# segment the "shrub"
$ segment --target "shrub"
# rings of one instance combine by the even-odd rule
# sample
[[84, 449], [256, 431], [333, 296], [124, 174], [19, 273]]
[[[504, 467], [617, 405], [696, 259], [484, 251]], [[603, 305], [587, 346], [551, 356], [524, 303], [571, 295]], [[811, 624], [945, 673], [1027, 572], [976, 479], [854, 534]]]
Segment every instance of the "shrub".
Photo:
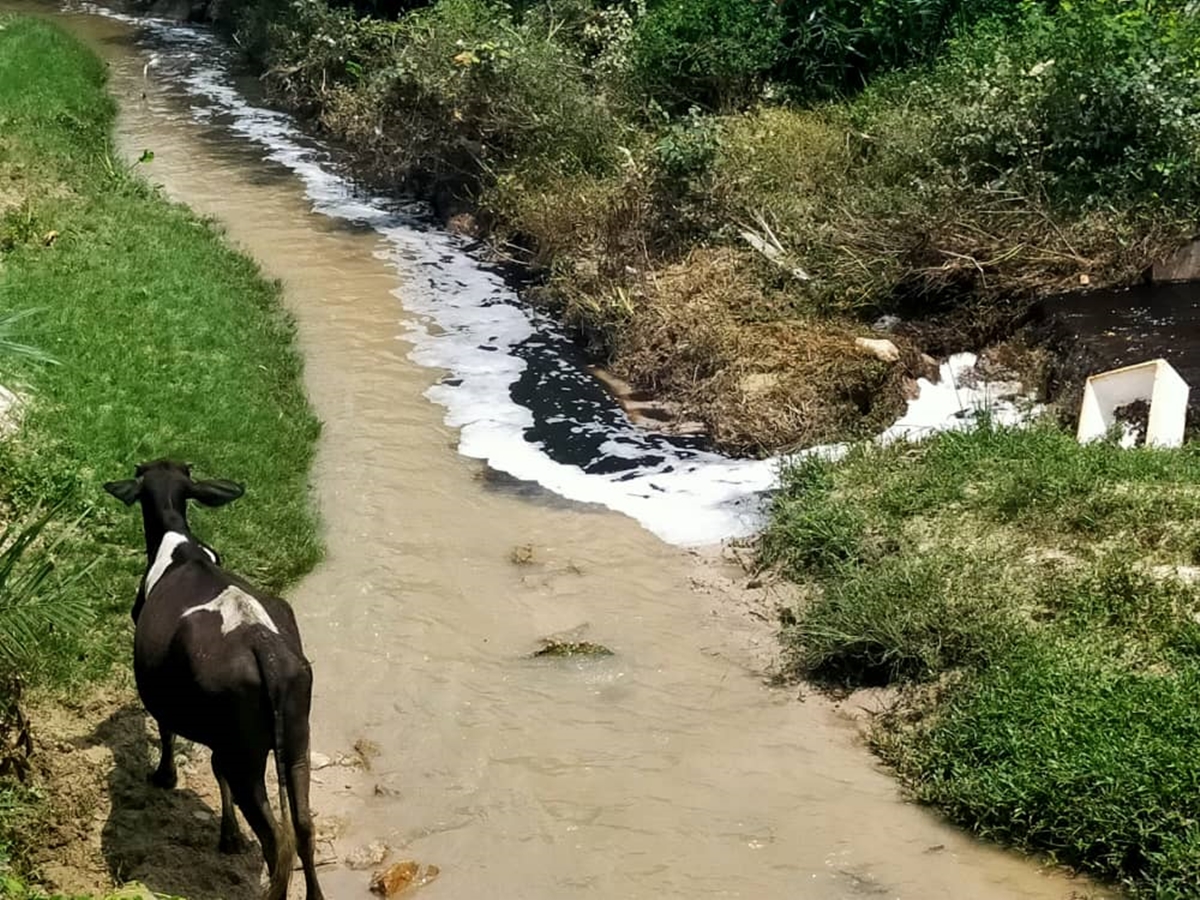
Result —
[[873, 74], [925, 62], [935, 57], [952, 36], [991, 16], [1010, 18], [1021, 5], [1013, 0], [782, 0], [781, 9], [787, 24], [787, 52], [775, 74], [792, 87], [793, 92], [805, 99], [859, 91]]
[[444, 179], [473, 183], [482, 177], [488, 181], [517, 162], [530, 172], [605, 172], [613, 166], [622, 129], [587, 83], [580, 53], [558, 39], [554, 23], [536, 15], [517, 22], [502, 4], [481, 0], [445, 0], [411, 13], [397, 23], [355, 18], [346, 11], [330, 10], [322, 0], [301, 0], [294, 8], [305, 20], [280, 23], [271, 58], [274, 85], [303, 105], [316, 106], [326, 127], [377, 155], [377, 168], [390, 174], [420, 173], [435, 182]]
[[1044, 191], [1056, 204], [1072, 207], [1117, 203], [1164, 204], [1194, 210], [1200, 201], [1200, 22], [1173, 4], [1140, 1], [1098, 0], [1066, 6], [1052, 15], [1032, 5], [1016, 25], [986, 24], [957, 42], [932, 75], [882, 88], [896, 104], [901, 91], [908, 99], [904, 106], [930, 109], [932, 149], [944, 165], [960, 170], [971, 183], [1036, 195]]
[[454, 142], [475, 156], [486, 170], [520, 158], [522, 166], [548, 165], [561, 172], [603, 172], [613, 165], [620, 128], [585, 84], [580, 58], [554, 38], [552, 31], [533, 22], [517, 24], [499, 7], [480, 0], [444, 0], [410, 17], [405, 21], [405, 39], [392, 70], [386, 74], [385, 102], [400, 115], [423, 114], [446, 125]]
[[645, 100], [675, 112], [694, 104], [717, 112], [733, 110], [753, 100], [761, 88], [768, 72], [780, 63], [784, 53], [785, 24], [777, 3], [772, 0], [662, 0], [638, 23], [631, 51], [631, 79], [635, 91]]

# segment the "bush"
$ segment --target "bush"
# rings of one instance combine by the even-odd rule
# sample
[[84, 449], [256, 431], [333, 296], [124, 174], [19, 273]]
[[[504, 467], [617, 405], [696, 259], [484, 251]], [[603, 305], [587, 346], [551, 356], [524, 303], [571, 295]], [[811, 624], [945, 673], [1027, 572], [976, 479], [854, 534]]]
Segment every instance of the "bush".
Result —
[[694, 104], [715, 111], [730, 111], [751, 102], [759, 92], [767, 74], [781, 62], [784, 54], [785, 23], [777, 3], [771, 0], [662, 0], [638, 23], [631, 50], [631, 82], [644, 101], [655, 103], [673, 112]]
[[1052, 202], [1069, 207], [1108, 205], [1113, 203], [1164, 204], [1190, 210], [1200, 206], [1200, 28], [1200, 21], [1171, 2], [1095, 0], [1067, 6], [1053, 15], [1029, 6], [1018, 23], [1002, 26], [990, 22], [954, 44], [947, 59], [929, 76], [882, 88], [894, 103], [926, 108], [932, 112], [932, 149], [944, 165], [960, 170], [971, 183], [1033, 195], [1045, 192]]
[[820, 0], [784, 0], [780, 6], [787, 23], [787, 53], [776, 74], [803, 99], [860, 91], [872, 75], [929, 61], [942, 50], [948, 38], [990, 17], [1012, 17], [1020, 4], [1010, 0]]
[[518, 24], [503, 5], [485, 0], [445, 0], [411, 13], [397, 24], [355, 19], [344, 12], [330, 11], [321, 0], [306, 0], [297, 6], [309, 19], [284, 25], [289, 36], [276, 39], [271, 59], [276, 85], [303, 103], [317, 101], [324, 124], [368, 149], [378, 148], [381, 168], [470, 182], [484, 175], [493, 177], [519, 160], [523, 170], [602, 173], [613, 166], [622, 129], [587, 84], [579, 53], [557, 39], [553, 24], [532, 16]]

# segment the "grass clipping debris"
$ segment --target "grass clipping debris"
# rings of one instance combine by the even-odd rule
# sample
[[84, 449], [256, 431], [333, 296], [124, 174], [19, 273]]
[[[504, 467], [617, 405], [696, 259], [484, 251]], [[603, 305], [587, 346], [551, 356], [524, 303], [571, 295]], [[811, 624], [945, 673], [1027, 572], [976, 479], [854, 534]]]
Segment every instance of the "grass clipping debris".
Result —
[[906, 343], [900, 362], [883, 361], [855, 345], [855, 337], [869, 332], [836, 321], [786, 312], [787, 297], [768, 292], [745, 271], [757, 264], [744, 253], [725, 249], [697, 250], [682, 261], [658, 272], [629, 303], [615, 355], [618, 375], [670, 399], [709, 426], [716, 444], [752, 456], [882, 431], [902, 413], [912, 380], [923, 372], [919, 353]]

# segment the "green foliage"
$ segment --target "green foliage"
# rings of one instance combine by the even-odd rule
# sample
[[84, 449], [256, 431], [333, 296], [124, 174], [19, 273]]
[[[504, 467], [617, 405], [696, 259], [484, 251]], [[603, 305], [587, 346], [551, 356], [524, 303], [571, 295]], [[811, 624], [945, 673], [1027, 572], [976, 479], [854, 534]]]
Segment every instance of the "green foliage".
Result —
[[[129, 612], [145, 560], [140, 516], [103, 494], [102, 482], [128, 476], [137, 462], [165, 456], [187, 459], [203, 472], [245, 481], [249, 492], [232, 511], [192, 517], [196, 530], [221, 550], [230, 567], [271, 589], [281, 589], [307, 571], [322, 553], [308, 489], [308, 471], [319, 426], [306, 402], [292, 324], [280, 307], [278, 285], [267, 283], [251, 260], [230, 250], [213, 226], [157, 195], [127, 167], [113, 163], [109, 133], [115, 109], [103, 89], [104, 67], [82, 44], [48, 23], [32, 19], [0, 19], [0, 185], [25, 199], [15, 216], [27, 229], [4, 250], [0, 272], [0, 383], [22, 385], [21, 429], [0, 441], [0, 516], [9, 524], [0, 533], [0, 705], [9, 707], [11, 677], [44, 688], [68, 689], [107, 677], [116, 661], [128, 664]], [[7, 865], [36, 834], [37, 796], [7, 779], [0, 786], [0, 892], [29, 900], [42, 897], [9, 874]], [[63, 498], [50, 512], [38, 513], [50, 498]], [[34, 365], [44, 352], [60, 365]]]
[[768, 74], [783, 59], [785, 26], [778, 4], [772, 0], [660, 0], [638, 23], [631, 51], [631, 81], [641, 96], [674, 111], [693, 104], [719, 111], [732, 110], [754, 100]]
[[669, 123], [659, 137], [654, 147], [655, 160], [657, 169], [668, 177], [681, 179], [691, 177], [705, 172], [714, 160], [718, 144], [718, 132], [714, 120], [701, 115], [697, 107], [693, 107], [686, 118]]
[[780, 6], [787, 23], [787, 52], [776, 74], [798, 97], [809, 98], [843, 94], [859, 91], [873, 75], [928, 62], [939, 54], [949, 39], [984, 20], [1013, 18], [1022, 4], [1017, 0], [782, 0]]
[[397, 170], [467, 181], [487, 172], [493, 179], [519, 159], [522, 167], [534, 170], [605, 172], [614, 166], [622, 128], [587, 81], [582, 51], [559, 37], [559, 20], [531, 14], [517, 20], [505, 6], [490, 0], [443, 0], [409, 14], [396, 23], [357, 18], [345, 10], [330, 10], [322, 0], [298, 0], [293, 18], [272, 24], [269, 59], [277, 86], [302, 105], [319, 104], [326, 124], [368, 145], [384, 140], [394, 156], [386, 165]]
[[[979, 834], [1039, 852], [1129, 886], [1136, 896], [1183, 898], [1194, 892], [1200, 808], [1200, 767], [1191, 751], [1200, 730], [1200, 587], [1193, 580], [1200, 497], [1200, 454], [1193, 444], [1181, 450], [1122, 450], [1114, 443], [1077, 444], [1073, 436], [1043, 424], [1022, 431], [985, 424], [972, 431], [941, 434], [917, 446], [860, 447], [839, 464], [808, 460], [787, 474], [762, 545], [764, 557], [808, 585], [811, 600], [785, 618], [783, 636], [797, 674], [840, 685], [886, 684], [923, 685], [899, 711], [878, 721], [872, 743], [922, 798]], [[846, 532], [812, 526], [840, 520], [856, 523]]]
[[762, 551], [771, 563], [782, 565], [790, 573], [800, 578], [813, 571], [829, 571], [843, 565], [860, 562], [864, 555], [863, 543], [865, 523], [856, 510], [840, 501], [833, 493], [832, 464], [810, 455], [785, 470], [782, 494], [777, 498], [771, 523], [762, 538]]
[[36, 309], [26, 309], [12, 312], [0, 313], [0, 358], [21, 357], [49, 364], [58, 364], [55, 359], [38, 348], [22, 343], [14, 338], [18, 323], [29, 316], [38, 314], [42, 310]]
[[613, 164], [618, 128], [586, 84], [581, 58], [553, 36], [552, 24], [529, 18], [517, 24], [501, 7], [482, 0], [441, 0], [431, 8], [414, 14], [405, 23], [406, 41], [398, 54], [389, 92], [390, 99], [404, 108], [422, 110], [450, 122], [457, 142], [475, 142], [485, 165], [518, 157], [529, 163], [549, 162], [562, 171], [603, 171]]
[[1166, 203], [1193, 210], [1200, 200], [1200, 22], [1178, 4], [1141, 0], [1093, 0], [1065, 6], [1053, 15], [1031, 5], [1018, 21], [1001, 26], [991, 22], [955, 42], [947, 58], [929, 75], [883, 88], [892, 101], [926, 109], [933, 120], [931, 149], [946, 166], [959, 169], [972, 183], [1027, 193], [1045, 192], [1055, 203], [1088, 207], [1111, 203]]
[[695, 103], [711, 110], [728, 111], [753, 103], [769, 83], [798, 99], [809, 100], [858, 92], [873, 75], [934, 60], [950, 39], [985, 20], [1009, 21], [1017, 16], [1021, 5], [1013, 0], [697, 0], [659, 0], [638, 22], [630, 60], [630, 78], [643, 100], [677, 111]]
[[984, 837], [1052, 855], [1060, 861], [1126, 885], [1134, 896], [1182, 900], [1193, 895], [1200, 872], [1200, 770], [1193, 751], [1200, 736], [1200, 672], [1192, 666], [1166, 675], [1112, 670], [1071, 645], [1031, 648], [952, 691], [935, 716], [907, 734], [901, 743], [884, 739], [880, 745], [923, 801], [936, 805]]
[[845, 685], [882, 685], [930, 679], [960, 668], [982, 669], [1001, 661], [1024, 641], [1024, 631], [1010, 607], [1012, 589], [1002, 576], [1002, 568], [990, 559], [947, 551], [933, 553], [886, 555], [873, 565], [842, 568], [822, 585], [821, 595], [803, 608], [794, 622], [783, 631], [794, 664], [810, 678]]
[[40, 543], [46, 528], [64, 506], [60, 504], [48, 512], [22, 523], [8, 526], [0, 534], [0, 679], [14, 672], [36, 672], [47, 644], [78, 632], [90, 619], [92, 611], [88, 587], [84, 582], [95, 561], [72, 560], [76, 569], [64, 575], [56, 572], [55, 557], [63, 546], [63, 538], [48, 543]]
[[[123, 653], [129, 611], [144, 557], [140, 518], [101, 492], [103, 481], [127, 476], [138, 461], [165, 456], [183, 457], [204, 473], [245, 481], [249, 492], [235, 507], [197, 517], [196, 529], [224, 552], [231, 566], [270, 588], [280, 589], [308, 570], [321, 553], [308, 491], [308, 469], [318, 428], [302, 389], [300, 360], [293, 347], [293, 326], [280, 308], [278, 286], [266, 282], [252, 261], [231, 251], [214, 228], [155, 194], [127, 168], [111, 163], [112, 106], [103, 89], [103, 67], [80, 43], [46, 23], [21, 19], [0, 30], [0, 159], [0, 175], [38, 210], [38, 228], [60, 232], [56, 242], [25, 242], [4, 255], [0, 276], [0, 311], [39, 309], [14, 323], [22, 344], [39, 348], [61, 364], [36, 367], [17, 357], [0, 358], [0, 384], [19, 379], [27, 396], [18, 437], [0, 441], [0, 499], [19, 516], [53, 498], [66, 498], [63, 522], [46, 523], [38, 543], [24, 545], [25, 576], [9, 583], [27, 595], [13, 610], [42, 618], [26, 621], [20, 633], [33, 635], [60, 615], [56, 628], [85, 607], [98, 613], [95, 628], [54, 639], [53, 651], [40, 656], [37, 675], [50, 683], [67, 684], [102, 676]], [[94, 505], [87, 529], [63, 527]], [[82, 580], [68, 575], [99, 559]], [[70, 110], [79, 121], [64, 122], [54, 110]], [[53, 575], [40, 568], [49, 560], [62, 567]]]

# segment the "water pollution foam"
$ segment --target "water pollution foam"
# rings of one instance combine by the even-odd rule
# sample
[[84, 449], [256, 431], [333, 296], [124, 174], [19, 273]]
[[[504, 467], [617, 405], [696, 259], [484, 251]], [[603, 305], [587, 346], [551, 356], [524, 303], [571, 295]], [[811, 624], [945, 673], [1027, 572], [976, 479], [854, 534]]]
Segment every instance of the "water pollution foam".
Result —
[[[354, 183], [327, 149], [303, 133], [291, 116], [253, 103], [236, 87], [230, 51], [206, 29], [153, 18], [129, 16], [87, 2], [67, 7], [119, 19], [139, 27], [147, 74], [184, 93], [194, 119], [226, 129], [262, 149], [264, 159], [287, 168], [301, 181], [315, 213], [374, 229], [384, 240], [383, 258], [398, 271], [395, 295], [408, 315], [399, 323], [414, 362], [446, 373], [425, 394], [445, 410], [445, 423], [460, 430], [459, 452], [523, 482], [532, 482], [569, 500], [600, 505], [632, 517], [664, 541], [683, 546], [711, 544], [752, 534], [762, 525], [766, 501], [788, 459], [738, 460], [708, 450], [696, 439], [667, 437], [637, 428], [585, 368], [586, 361], [554, 321], [524, 304], [499, 271], [472, 255], [470, 241], [434, 228], [425, 205], [374, 196]], [[923, 437], [939, 430], [969, 428], [977, 410], [988, 409], [996, 422], [1016, 422], [1023, 416], [1022, 405], [1002, 386], [963, 383], [976, 358], [964, 352], [942, 363], [939, 384], [923, 379], [905, 414], [876, 440], [882, 442]], [[847, 451], [843, 444], [800, 451], [835, 458]]]

